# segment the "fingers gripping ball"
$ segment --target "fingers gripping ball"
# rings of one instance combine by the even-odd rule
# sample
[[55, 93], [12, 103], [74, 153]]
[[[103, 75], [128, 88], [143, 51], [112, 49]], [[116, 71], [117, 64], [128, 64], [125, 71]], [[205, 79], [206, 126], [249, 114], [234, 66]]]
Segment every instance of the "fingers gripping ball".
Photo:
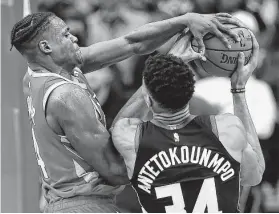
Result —
[[[208, 73], [214, 76], [223, 76], [227, 77], [232, 75], [232, 73], [237, 69], [238, 56], [239, 52], [243, 52], [245, 56], [245, 66], [249, 62], [252, 52], [252, 44], [253, 46], [251, 35], [248, 29], [243, 27], [239, 27], [231, 24], [227, 24], [225, 25], [238, 34], [241, 40], [238, 42], [228, 36], [227, 37], [231, 45], [231, 49], [226, 48], [222, 42], [218, 38], [211, 34], [205, 35], [204, 39], [204, 43], [206, 48], [205, 53], [207, 60], [206, 62], [199, 60], [200, 59], [194, 60], [196, 64]], [[194, 51], [198, 52], [198, 44], [196, 40], [192, 40], [191, 44]]]

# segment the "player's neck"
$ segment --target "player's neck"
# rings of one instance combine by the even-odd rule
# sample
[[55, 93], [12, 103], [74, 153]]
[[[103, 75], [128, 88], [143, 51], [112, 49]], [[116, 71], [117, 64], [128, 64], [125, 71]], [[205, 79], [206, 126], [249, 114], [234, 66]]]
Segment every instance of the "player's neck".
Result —
[[172, 127], [176, 128], [184, 125], [188, 123], [187, 121], [192, 119], [194, 116], [190, 114], [189, 109], [189, 105], [186, 106], [186, 107], [179, 111], [174, 113], [166, 112], [153, 112], [153, 118], [152, 122], [156, 125], [166, 128], [168, 128], [172, 129]]
[[60, 75], [70, 80], [72, 79], [71, 76], [71, 74], [67, 71], [61, 67], [55, 65], [53, 66], [48, 65], [46, 66], [31, 62], [29, 62], [28, 65], [32, 71], [33, 70], [35, 72], [41, 72], [39, 73], [48, 72], [55, 73]]

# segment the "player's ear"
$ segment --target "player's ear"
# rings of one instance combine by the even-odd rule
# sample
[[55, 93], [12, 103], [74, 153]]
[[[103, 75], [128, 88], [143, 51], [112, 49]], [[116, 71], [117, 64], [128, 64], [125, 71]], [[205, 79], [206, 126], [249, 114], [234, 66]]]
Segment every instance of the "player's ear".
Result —
[[143, 96], [148, 107], [149, 108], [153, 107], [152, 106], [152, 102], [153, 103], [152, 99], [149, 94], [147, 90], [146, 86], [144, 82], [144, 79], [142, 79], [142, 90]]
[[39, 45], [39, 49], [44, 53], [46, 54], [50, 54], [52, 51], [51, 47], [48, 42], [47, 40], [44, 40], [40, 41], [38, 45]]
[[151, 109], [153, 102], [151, 98], [147, 93], [144, 97], [146, 103], [149, 109], [150, 107]]

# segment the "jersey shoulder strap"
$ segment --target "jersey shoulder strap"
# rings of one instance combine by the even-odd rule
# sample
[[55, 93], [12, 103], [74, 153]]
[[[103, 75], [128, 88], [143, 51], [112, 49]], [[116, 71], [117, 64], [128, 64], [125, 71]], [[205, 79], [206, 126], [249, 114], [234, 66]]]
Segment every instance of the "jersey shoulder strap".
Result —
[[143, 133], [143, 124], [145, 123], [140, 123], [137, 128], [135, 136], [135, 141], [134, 139], [135, 143], [135, 153], [137, 153], [139, 146], [140, 143], [142, 139]]
[[44, 94], [43, 101], [43, 111], [45, 112], [47, 102], [50, 95], [56, 88], [64, 84], [68, 83], [70, 83], [64, 80], [62, 80], [57, 82], [56, 82], [50, 86], [46, 88], [46, 90]]
[[195, 117], [195, 121], [201, 126], [208, 129], [209, 132], [209, 130], [219, 139], [218, 131], [216, 122], [215, 115], [202, 115]]
[[47, 102], [50, 95], [56, 88], [64, 84], [74, 84], [79, 86], [84, 89], [88, 88], [85, 86], [87, 85], [81, 84], [77, 82], [72, 81], [60, 75], [55, 74], [51, 73], [48, 73], [48, 78], [44, 84], [44, 89], [43, 106], [43, 111], [45, 111]]

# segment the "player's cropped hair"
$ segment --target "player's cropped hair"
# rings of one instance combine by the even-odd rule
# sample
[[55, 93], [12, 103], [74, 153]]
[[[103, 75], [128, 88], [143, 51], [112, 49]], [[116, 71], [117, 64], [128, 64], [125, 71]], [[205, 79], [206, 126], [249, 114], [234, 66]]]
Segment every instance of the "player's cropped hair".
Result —
[[177, 111], [185, 107], [193, 95], [195, 82], [193, 73], [189, 66], [183, 62], [180, 58], [170, 55], [157, 54], [148, 58], [145, 64], [145, 68], [143, 74], [144, 82], [152, 98], [160, 104], [160, 106], [173, 112]]
[[13, 28], [11, 32], [11, 49], [14, 45], [19, 51], [21, 48], [22, 44], [26, 43], [30, 41], [34, 38], [41, 33], [45, 31], [51, 20], [50, 17], [55, 17], [54, 13], [48, 12], [38, 12], [29, 15], [25, 17], [21, 20], [16, 23]]

